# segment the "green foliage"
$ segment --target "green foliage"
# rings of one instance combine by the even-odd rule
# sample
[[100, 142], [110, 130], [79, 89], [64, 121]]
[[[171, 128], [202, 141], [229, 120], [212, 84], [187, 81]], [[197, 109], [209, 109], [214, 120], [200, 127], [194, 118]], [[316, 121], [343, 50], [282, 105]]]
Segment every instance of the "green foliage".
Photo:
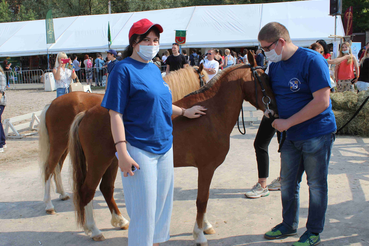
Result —
[[7, 22], [11, 21], [11, 10], [10, 12], [9, 6], [5, 0], [2, 0], [0, 3], [0, 22]]

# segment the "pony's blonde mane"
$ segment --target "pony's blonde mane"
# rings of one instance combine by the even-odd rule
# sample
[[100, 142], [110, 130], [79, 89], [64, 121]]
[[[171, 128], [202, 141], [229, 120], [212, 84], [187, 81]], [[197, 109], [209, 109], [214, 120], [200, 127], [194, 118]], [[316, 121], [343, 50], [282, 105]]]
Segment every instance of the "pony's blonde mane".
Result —
[[[237, 65], [231, 66], [225, 69], [220, 73], [219, 73], [212, 78], [206, 85], [195, 91], [185, 96], [187, 97], [189, 96], [198, 94], [203, 93], [211, 89], [214, 89], [215, 85], [219, 83], [216, 83], [221, 80], [223, 77], [227, 75], [234, 70], [243, 67], [247, 68], [250, 66], [243, 64], [239, 64]], [[216, 92], [215, 90], [214, 92]]]
[[[195, 67], [188, 66], [188, 67], [175, 71], [172, 72], [167, 75], [163, 78], [164, 80], [169, 86], [172, 92], [172, 101], [174, 102], [182, 98], [189, 93], [199, 89], [200, 86], [199, 77], [198, 73], [195, 71]], [[200, 74], [204, 75], [203, 80], [206, 81], [208, 80], [208, 75], [203, 69]]]

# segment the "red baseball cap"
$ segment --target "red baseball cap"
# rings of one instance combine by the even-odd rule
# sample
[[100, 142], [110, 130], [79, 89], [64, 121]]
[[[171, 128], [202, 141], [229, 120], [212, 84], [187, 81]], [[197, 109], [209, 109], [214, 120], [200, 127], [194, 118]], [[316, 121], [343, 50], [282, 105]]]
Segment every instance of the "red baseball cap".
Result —
[[130, 29], [129, 34], [129, 40], [133, 34], [137, 34], [140, 35], [146, 33], [151, 27], [156, 26], [158, 29], [160, 34], [161, 33], [163, 32], [163, 29], [161, 25], [152, 23], [151, 21], [145, 18], [134, 23]]

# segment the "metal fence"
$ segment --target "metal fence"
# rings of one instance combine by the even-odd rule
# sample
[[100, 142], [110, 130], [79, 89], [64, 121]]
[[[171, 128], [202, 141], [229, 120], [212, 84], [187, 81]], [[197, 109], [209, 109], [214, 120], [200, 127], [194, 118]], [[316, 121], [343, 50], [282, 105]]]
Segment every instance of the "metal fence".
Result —
[[[37, 89], [44, 88], [44, 74], [52, 71], [52, 69], [48, 69], [44, 70], [40, 69], [33, 70], [27, 70], [9, 71], [5, 71], [5, 73], [9, 89]], [[92, 67], [94, 68], [82, 68], [78, 71], [76, 73], [78, 77], [80, 82], [89, 82], [95, 85], [99, 84], [100, 85], [105, 85], [107, 69], [106, 68], [100, 69]], [[166, 68], [166, 65], [161, 65], [161, 72], [165, 72]]]

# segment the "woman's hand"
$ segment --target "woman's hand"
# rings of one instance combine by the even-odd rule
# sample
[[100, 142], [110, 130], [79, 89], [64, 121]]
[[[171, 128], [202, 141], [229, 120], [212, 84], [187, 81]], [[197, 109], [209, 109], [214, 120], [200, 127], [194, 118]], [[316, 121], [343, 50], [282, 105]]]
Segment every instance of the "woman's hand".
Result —
[[202, 106], [197, 105], [195, 106], [194, 106], [188, 109], [185, 109], [184, 114], [185, 117], [190, 118], [198, 118], [203, 115], [207, 115], [206, 114], [204, 111], [208, 110]]
[[125, 154], [124, 157], [118, 160], [118, 164], [120, 168], [123, 173], [124, 177], [127, 177], [128, 175], [133, 176], [134, 174], [134, 172], [132, 170], [133, 165], [136, 169], [140, 169], [139, 165], [128, 155], [128, 152], [126, 156]]

